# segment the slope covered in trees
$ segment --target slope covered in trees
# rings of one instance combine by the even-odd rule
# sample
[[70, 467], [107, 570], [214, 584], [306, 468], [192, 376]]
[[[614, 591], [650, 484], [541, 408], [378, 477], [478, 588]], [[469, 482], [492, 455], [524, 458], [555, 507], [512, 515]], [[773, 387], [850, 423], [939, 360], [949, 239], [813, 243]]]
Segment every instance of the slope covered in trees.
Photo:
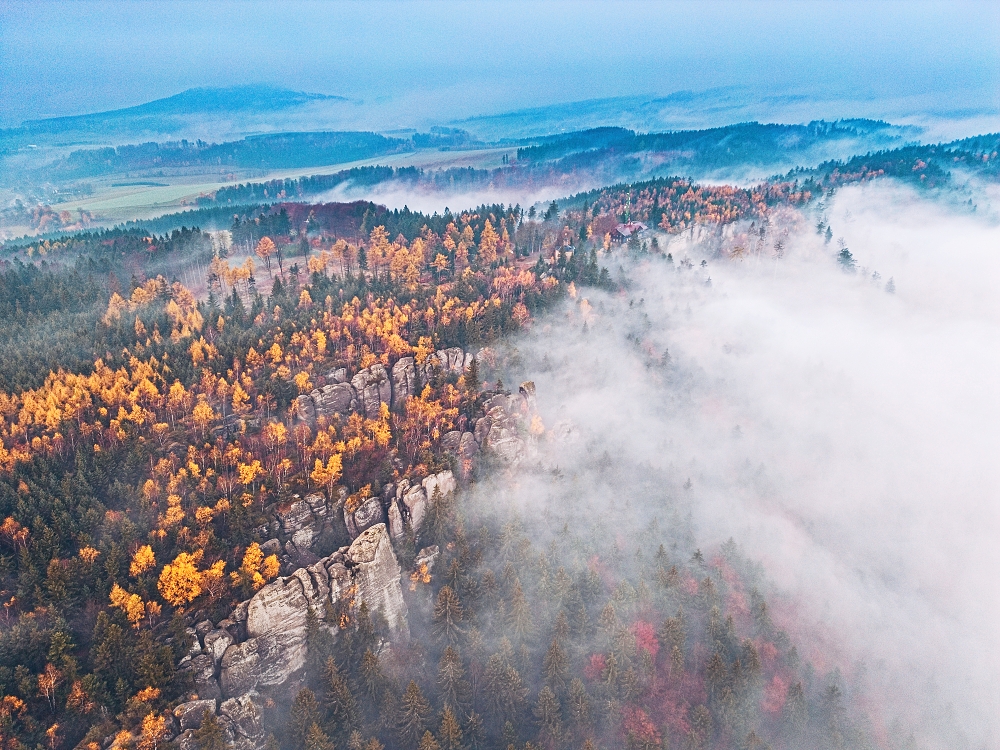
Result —
[[[584, 285], [615, 288], [602, 259], [614, 260], [608, 227], [625, 212], [661, 211], [659, 226], [678, 232], [694, 223], [725, 224], [765, 213], [772, 204], [805, 200], [789, 187], [766, 191], [708, 188], [677, 181], [606, 191], [568, 212], [551, 205], [544, 218], [503, 204], [434, 217], [365, 204], [289, 205], [234, 217], [226, 232], [180, 231], [161, 236], [130, 230], [82, 234], [10, 248], [0, 282], [10, 292], [0, 322], [21, 344], [0, 362], [0, 594], [5, 608], [0, 634], [0, 733], [8, 749], [126, 746], [154, 748], [178, 731], [170, 710], [191, 697], [191, 674], [179, 666], [194, 644], [188, 628], [207, 617], [217, 622], [274, 576], [293, 572], [264, 546], [268, 527], [296, 494], [342, 492], [354, 499], [455, 464], [441, 440], [452, 430], [471, 430], [489, 398], [505, 391], [484, 358], [460, 372], [430, 372], [405, 403], [309, 421], [296, 412], [298, 401], [342, 368], [349, 376], [411, 356], [421, 366], [437, 350], [456, 345], [473, 354], [530, 324], [538, 314]], [[638, 530], [626, 549], [569, 528], [544, 548], [499, 505], [477, 505], [469, 488], [435, 499], [419, 535], [398, 543], [416, 639], [393, 644], [365, 609], [344, 619], [335, 639], [311, 627], [302, 690], [267, 697], [270, 747], [528, 748], [587, 747], [801, 747], [803, 742], [868, 747], [868, 732], [836, 676], [817, 678], [768, 616], [757, 571], [733, 546], [702, 556], [682, 520]], [[199, 296], [171, 272], [200, 258], [205, 262]], [[218, 748], [222, 730], [209, 719], [194, 738], [198, 748]], [[471, 480], [487, 485], [502, 466], [488, 452]], [[432, 571], [414, 561], [417, 548], [437, 544], [441, 554]]]

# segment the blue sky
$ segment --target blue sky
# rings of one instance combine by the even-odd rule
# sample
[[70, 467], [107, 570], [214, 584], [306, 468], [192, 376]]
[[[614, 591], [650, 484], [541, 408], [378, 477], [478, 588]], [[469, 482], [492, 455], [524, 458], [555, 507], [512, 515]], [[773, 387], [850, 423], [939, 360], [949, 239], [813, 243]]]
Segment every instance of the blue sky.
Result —
[[1000, 110], [1000, 3], [849, 1], [800, 0], [793, 2], [416, 2], [205, 2], [0, 0], [0, 124], [10, 126], [24, 119], [96, 111], [136, 104], [196, 86], [268, 83], [407, 107], [434, 106], [452, 117], [589, 98], [744, 85], [764, 93], [798, 93], [821, 99], [892, 103], [914, 111]]

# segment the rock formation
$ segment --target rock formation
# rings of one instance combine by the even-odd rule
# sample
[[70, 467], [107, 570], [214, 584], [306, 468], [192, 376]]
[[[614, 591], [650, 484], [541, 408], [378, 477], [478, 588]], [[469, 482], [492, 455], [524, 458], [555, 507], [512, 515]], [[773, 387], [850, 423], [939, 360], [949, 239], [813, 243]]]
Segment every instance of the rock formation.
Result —
[[321, 417], [330, 418], [358, 412], [370, 418], [377, 418], [381, 404], [387, 404], [394, 411], [401, 412], [408, 398], [418, 393], [422, 386], [438, 375], [448, 376], [464, 374], [476, 356], [457, 347], [436, 351], [429, 355], [420, 367], [412, 356], [403, 357], [395, 362], [388, 373], [380, 362], [361, 370], [348, 382], [346, 368], [332, 370], [326, 377], [327, 384], [307, 394], [302, 394], [296, 398], [297, 414], [301, 420], [313, 424]]
[[362, 532], [352, 544], [315, 563], [265, 585], [249, 600], [238, 606], [229, 617], [216, 624], [204, 621], [188, 631], [196, 639], [189, 655], [180, 663], [192, 676], [196, 699], [178, 706], [173, 714], [179, 723], [178, 747], [189, 750], [194, 748], [193, 731], [200, 727], [205, 710], [216, 713], [230, 742], [242, 750], [263, 748], [265, 734], [261, 720], [260, 698], [256, 689], [283, 685], [305, 665], [307, 650], [307, 617], [311, 608], [321, 626], [336, 636], [340, 623], [327, 621], [327, 614], [345, 606], [355, 608], [366, 602], [371, 612], [384, 618], [394, 641], [410, 639], [406, 605], [402, 596], [401, 573], [385, 524], [379, 523]]

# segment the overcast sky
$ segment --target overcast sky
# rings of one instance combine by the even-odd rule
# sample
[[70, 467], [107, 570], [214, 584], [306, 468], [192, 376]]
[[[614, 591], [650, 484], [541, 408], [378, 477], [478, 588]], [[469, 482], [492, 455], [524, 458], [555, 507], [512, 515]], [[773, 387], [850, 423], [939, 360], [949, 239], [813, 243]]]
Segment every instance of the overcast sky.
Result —
[[1000, 109], [1000, 3], [840, 1], [756, 2], [437, 2], [205, 2], [0, 0], [0, 124], [11, 125], [26, 119], [103, 110], [141, 103], [196, 86], [266, 83], [369, 100], [390, 98], [404, 108], [424, 98], [458, 116], [492, 112], [559, 101], [746, 84], [767, 92], [804, 94], [828, 99], [885, 100], [920, 110]]

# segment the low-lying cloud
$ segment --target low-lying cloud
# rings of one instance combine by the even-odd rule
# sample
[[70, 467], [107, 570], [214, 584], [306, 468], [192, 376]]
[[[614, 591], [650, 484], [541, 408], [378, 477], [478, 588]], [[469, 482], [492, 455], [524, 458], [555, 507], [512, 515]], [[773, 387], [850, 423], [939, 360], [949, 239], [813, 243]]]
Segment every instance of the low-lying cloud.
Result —
[[[995, 633], [1000, 597], [995, 578], [1000, 566], [1000, 462], [1000, 395], [995, 386], [1000, 368], [1000, 227], [978, 214], [957, 211], [901, 188], [884, 185], [845, 189], [825, 211], [836, 237], [842, 237], [859, 266], [849, 274], [837, 263], [837, 243], [824, 244], [805, 218], [789, 231], [781, 260], [770, 242], [736, 262], [684, 237], [669, 244], [675, 263], [649, 259], [624, 270], [633, 286], [615, 297], [587, 291], [589, 311], [579, 301], [536, 321], [534, 331], [517, 343], [520, 363], [509, 376], [534, 378], [546, 426], [571, 422], [576, 439], [548, 442], [546, 460], [559, 466], [571, 489], [554, 509], [544, 482], [525, 481], [509, 494], [525, 513], [559, 526], [574, 516], [627, 539], [629, 522], [662, 513], [669, 497], [690, 508], [698, 545], [712, 546], [731, 537], [762, 563], [772, 583], [776, 617], [820, 670], [839, 668], [849, 683], [866, 691], [870, 711], [893, 743], [913, 730], [921, 747], [997, 747], [1000, 698], [992, 686], [1000, 665]], [[620, 469], [612, 482], [593, 483], [595, 460], [605, 452]], [[896, 293], [885, 290], [891, 276]]]

